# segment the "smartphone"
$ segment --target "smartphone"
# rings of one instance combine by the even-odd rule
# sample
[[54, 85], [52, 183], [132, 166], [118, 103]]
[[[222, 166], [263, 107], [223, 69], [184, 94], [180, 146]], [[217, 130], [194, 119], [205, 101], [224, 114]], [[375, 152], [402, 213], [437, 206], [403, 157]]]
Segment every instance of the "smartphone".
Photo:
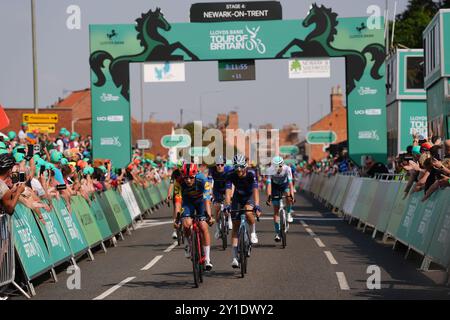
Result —
[[44, 174], [45, 170], [46, 170], [44, 165], [43, 164], [40, 168], [40, 175]]
[[19, 182], [19, 173], [17, 172], [12, 172], [11, 177], [12, 183], [15, 184]]
[[19, 172], [19, 182], [25, 182], [26, 180], [26, 176], [25, 172]]
[[60, 191], [62, 190], [66, 190], [67, 188], [68, 187], [64, 184], [61, 184], [56, 186], [56, 190]]
[[39, 144], [35, 144], [34, 146], [33, 144], [33, 153], [35, 154], [39, 154], [41, 150], [41, 148]]
[[17, 149], [17, 153], [19, 153], [26, 154], [25, 149], [19, 148], [21, 149]]
[[25, 159], [28, 161], [33, 157], [34, 153], [33, 149], [33, 145], [28, 145], [28, 147]]

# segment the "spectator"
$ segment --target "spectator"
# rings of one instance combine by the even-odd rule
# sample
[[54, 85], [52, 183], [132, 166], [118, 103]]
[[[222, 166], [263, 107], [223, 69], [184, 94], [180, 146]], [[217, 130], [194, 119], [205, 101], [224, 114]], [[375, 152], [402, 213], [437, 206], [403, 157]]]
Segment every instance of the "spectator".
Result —
[[367, 156], [365, 162], [365, 176], [369, 177], [374, 178], [376, 174], [388, 174], [389, 172], [387, 168], [383, 163], [379, 162], [375, 162], [373, 158], [371, 156]]
[[18, 137], [20, 141], [24, 141], [25, 140], [27, 136], [26, 133], [28, 129], [28, 124], [25, 122], [24, 121], [21, 125], [21, 129], [18, 133]]

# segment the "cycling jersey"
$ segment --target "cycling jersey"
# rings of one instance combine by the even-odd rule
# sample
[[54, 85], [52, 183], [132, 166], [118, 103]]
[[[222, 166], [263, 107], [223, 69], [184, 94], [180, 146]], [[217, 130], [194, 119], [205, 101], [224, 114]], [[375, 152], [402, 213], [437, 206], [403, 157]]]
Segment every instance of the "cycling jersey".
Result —
[[227, 176], [233, 171], [232, 167], [228, 166], [225, 166], [223, 172], [218, 172], [216, 167], [210, 169], [209, 172], [209, 177], [213, 182], [213, 191], [214, 201], [217, 203], [222, 202], [224, 199], [224, 195], [226, 190], [226, 186]]
[[278, 173], [278, 167], [270, 167], [267, 171], [268, 178], [267, 179], [267, 184], [271, 184], [271, 183], [279, 185], [286, 185], [292, 182], [293, 181], [292, 172], [290, 167], [286, 165], [283, 165], [283, 166], [280, 173]]
[[194, 202], [206, 200], [211, 200], [211, 188], [210, 184], [205, 176], [201, 173], [196, 175], [195, 180], [192, 186], [188, 186], [184, 180], [179, 184], [179, 188], [181, 195], [183, 203], [188, 202]]
[[179, 169], [177, 169], [173, 171], [170, 179], [170, 183], [175, 183], [176, 181], [181, 182], [181, 173]]
[[233, 197], [246, 198], [250, 198], [253, 194], [253, 190], [258, 188], [258, 184], [254, 170], [247, 170], [247, 174], [243, 177], [239, 177], [236, 172], [233, 172], [228, 175], [226, 183], [226, 189], [232, 189], [233, 184], [235, 187], [235, 189]]

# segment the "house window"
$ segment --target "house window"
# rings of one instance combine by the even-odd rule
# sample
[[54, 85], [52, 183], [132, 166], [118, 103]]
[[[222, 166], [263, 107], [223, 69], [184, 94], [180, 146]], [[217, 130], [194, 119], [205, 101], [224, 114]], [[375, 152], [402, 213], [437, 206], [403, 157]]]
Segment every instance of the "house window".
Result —
[[423, 66], [424, 61], [423, 57], [406, 57], [406, 89], [411, 90], [424, 89], [424, 72], [423, 74], [424, 64]]

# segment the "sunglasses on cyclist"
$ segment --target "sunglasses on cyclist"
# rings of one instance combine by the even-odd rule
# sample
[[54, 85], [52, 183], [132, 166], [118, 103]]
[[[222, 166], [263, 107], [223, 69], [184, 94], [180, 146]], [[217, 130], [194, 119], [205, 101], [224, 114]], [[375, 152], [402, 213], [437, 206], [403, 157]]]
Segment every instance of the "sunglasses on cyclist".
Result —
[[241, 169], [242, 170], [246, 168], [246, 166], [244, 165], [237, 165], [233, 167], [236, 169]]
[[224, 164], [216, 164], [217, 167], [224, 167]]
[[184, 177], [184, 180], [194, 180], [195, 178], [195, 176], [188, 176]]

